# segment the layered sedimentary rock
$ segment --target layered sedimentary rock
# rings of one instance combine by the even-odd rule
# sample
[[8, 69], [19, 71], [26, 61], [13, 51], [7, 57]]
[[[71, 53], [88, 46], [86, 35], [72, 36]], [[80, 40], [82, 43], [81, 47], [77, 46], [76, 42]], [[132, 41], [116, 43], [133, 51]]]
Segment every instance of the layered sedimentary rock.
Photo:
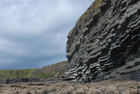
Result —
[[140, 0], [95, 0], [93, 3], [87, 10], [79, 19], [76, 24], [76, 26], [72, 29], [67, 37], [68, 37], [66, 52], [67, 52], [67, 56], [69, 64], [67, 71], [63, 76], [64, 80], [85, 81], [87, 82], [92, 80], [97, 81], [113, 78], [131, 78], [138, 79], [140, 78], [139, 73], [140, 75]]

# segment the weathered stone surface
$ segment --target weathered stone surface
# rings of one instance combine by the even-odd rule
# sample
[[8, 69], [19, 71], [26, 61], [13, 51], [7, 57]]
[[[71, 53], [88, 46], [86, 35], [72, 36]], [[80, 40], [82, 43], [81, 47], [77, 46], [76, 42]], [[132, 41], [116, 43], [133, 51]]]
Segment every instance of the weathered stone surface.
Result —
[[78, 21], [76, 25], [70, 32], [68, 36], [67, 47], [66, 49], [67, 53], [66, 57], [67, 56], [69, 64], [67, 71], [63, 76], [64, 80], [70, 80], [83, 81], [88, 82], [92, 80], [97, 81], [113, 78], [119, 78], [140, 80], [140, 76], [137, 74], [140, 73], [140, 31], [140, 0], [100, 0], [100, 6], [95, 10], [97, 11], [91, 11], [93, 7], [91, 6], [97, 4], [98, 0], [94, 0], [96, 1], [89, 7], [87, 11], [84, 15], [89, 11], [91, 12], [85, 16], [88, 17], [84, 21], [85, 17], [81, 18], [81, 22]]

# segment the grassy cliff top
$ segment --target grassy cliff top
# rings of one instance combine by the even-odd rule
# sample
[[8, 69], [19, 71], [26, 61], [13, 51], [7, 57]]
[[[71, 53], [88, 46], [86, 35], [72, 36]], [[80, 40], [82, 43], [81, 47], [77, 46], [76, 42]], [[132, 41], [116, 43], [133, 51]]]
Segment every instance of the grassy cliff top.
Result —
[[75, 25], [75, 27], [69, 32], [72, 33], [70, 32], [81, 24], [88, 21], [92, 16], [98, 9], [100, 5], [100, 3], [104, 0], [94, 0], [94, 1], [84, 13], [80, 16]]
[[95, 1], [91, 4], [87, 10], [87, 12], [86, 10], [78, 20], [76, 23], [76, 25], [80, 24], [87, 21], [88, 19], [89, 18], [96, 12], [100, 5], [100, 3], [104, 0], [93, 0]]
[[29, 78], [31, 73], [35, 70], [37, 69], [15, 69], [13, 70], [0, 70], [0, 78], [2, 79], [6, 78], [10, 79], [17, 78]]
[[0, 79], [5, 79], [9, 78], [7, 79], [22, 78], [29, 78], [36, 77], [40, 78], [49, 77], [56, 77], [61, 75], [66, 71], [67, 65], [67, 61], [62, 61], [64, 62], [60, 62], [52, 65], [46, 66], [42, 68], [38, 69], [20, 69], [6, 70], [0, 70]]

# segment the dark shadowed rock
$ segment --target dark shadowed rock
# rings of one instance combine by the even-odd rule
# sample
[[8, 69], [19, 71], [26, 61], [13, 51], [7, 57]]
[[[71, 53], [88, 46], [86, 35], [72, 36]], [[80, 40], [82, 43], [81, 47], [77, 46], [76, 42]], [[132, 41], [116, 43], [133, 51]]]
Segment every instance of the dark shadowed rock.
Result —
[[22, 78], [22, 82], [28, 82], [28, 78]]
[[10, 82], [10, 80], [8, 78], [6, 81], [6, 84], [9, 84]]
[[80, 18], [77, 22], [75, 27], [71, 30], [68, 36], [67, 46], [66, 48], [68, 61], [69, 63], [68, 67], [67, 72], [64, 73], [63, 78], [64, 80], [81, 81], [88, 82], [92, 80], [95, 81], [100, 81], [102, 80], [115, 78], [120, 79], [133, 79], [139, 81], [140, 79], [140, 75], [138, 75], [140, 72], [140, 17], [140, 0], [95, 0], [91, 6], [88, 9]]

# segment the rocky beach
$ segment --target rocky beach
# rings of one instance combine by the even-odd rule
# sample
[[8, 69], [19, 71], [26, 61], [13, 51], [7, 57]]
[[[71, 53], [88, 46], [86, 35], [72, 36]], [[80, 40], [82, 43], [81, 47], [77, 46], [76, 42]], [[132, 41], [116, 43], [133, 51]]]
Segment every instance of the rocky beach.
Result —
[[98, 82], [94, 82], [83, 84], [84, 83], [71, 82], [63, 81], [56, 79], [50, 79], [46, 80], [37, 82], [31, 81], [33, 82], [21, 82], [9, 84], [0, 84], [0, 94], [140, 94], [140, 82], [131, 81], [117, 80], [110, 80]]

